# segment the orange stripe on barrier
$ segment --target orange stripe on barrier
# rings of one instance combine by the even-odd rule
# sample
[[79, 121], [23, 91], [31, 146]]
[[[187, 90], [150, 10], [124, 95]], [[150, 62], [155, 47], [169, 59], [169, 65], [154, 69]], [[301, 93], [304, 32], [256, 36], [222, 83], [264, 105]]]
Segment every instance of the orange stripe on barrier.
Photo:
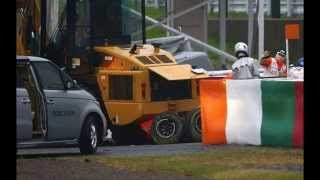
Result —
[[225, 133], [227, 114], [227, 109], [226, 84], [226, 80], [214, 80], [204, 79], [200, 81], [200, 100], [201, 112], [202, 134], [202, 144], [226, 144], [226, 137]]

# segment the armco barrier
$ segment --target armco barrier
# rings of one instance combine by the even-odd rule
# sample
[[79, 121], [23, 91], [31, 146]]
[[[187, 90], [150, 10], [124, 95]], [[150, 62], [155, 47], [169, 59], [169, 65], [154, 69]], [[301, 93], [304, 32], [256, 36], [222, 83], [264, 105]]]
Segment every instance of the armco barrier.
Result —
[[239, 144], [262, 145], [289, 147], [304, 147], [303, 134], [303, 126], [304, 122], [303, 111], [303, 81], [281, 80], [260, 80], [260, 79], [246, 80], [204, 79], [200, 81], [200, 97], [202, 128], [202, 142], [205, 144]]

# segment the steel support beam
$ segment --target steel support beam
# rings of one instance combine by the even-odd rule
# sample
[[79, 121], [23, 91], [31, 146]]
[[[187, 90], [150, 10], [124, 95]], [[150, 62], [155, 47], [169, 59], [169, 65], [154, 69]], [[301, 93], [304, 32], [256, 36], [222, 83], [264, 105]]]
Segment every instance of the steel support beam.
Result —
[[258, 0], [258, 18], [259, 36], [258, 53], [258, 58], [261, 58], [263, 56], [264, 50], [264, 0]]
[[146, 44], [146, 29], [145, 16], [146, 18], [145, 9], [145, 0], [142, 0], [141, 4], [142, 20], [142, 38], [143, 44]]
[[[225, 0], [220, 0], [219, 3], [219, 16], [220, 28], [219, 32], [220, 38], [219, 37], [220, 49], [223, 51], [225, 51], [226, 47], [226, 23], [227, 5], [227, 1]], [[225, 65], [226, 63], [225, 57], [224, 56], [220, 56], [220, 60], [222, 65]]]
[[249, 52], [249, 56], [252, 56], [253, 48], [253, 42], [254, 26], [254, 17], [253, 4], [255, 0], [248, 0], [248, 44]]
[[292, 1], [291, 0], [287, 0], [287, 17], [291, 17], [292, 15]]

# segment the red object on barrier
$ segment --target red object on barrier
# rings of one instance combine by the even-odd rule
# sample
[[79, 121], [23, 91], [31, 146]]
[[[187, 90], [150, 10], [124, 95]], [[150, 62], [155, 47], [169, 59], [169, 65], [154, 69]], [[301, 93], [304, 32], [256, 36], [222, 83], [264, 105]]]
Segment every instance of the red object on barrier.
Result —
[[[226, 94], [226, 81], [224, 80], [202, 79], [204, 80], [200, 80], [200, 99], [202, 131], [202, 144], [226, 144], [226, 137], [225, 133], [227, 109]], [[204, 107], [211, 107], [209, 108], [202, 108]]]
[[296, 82], [295, 86], [296, 100], [295, 115], [295, 119], [293, 135], [293, 146], [296, 147], [300, 148], [304, 147], [304, 106], [304, 83], [302, 82]]

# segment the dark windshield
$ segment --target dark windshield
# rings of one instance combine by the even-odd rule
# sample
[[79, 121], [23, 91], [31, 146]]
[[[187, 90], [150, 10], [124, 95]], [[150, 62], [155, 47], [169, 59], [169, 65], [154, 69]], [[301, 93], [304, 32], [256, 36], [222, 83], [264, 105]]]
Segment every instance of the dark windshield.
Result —
[[[117, 41], [117, 40], [122, 41], [125, 39], [129, 41], [138, 41], [142, 39], [142, 29], [141, 6], [142, 0], [77, 0], [75, 15], [76, 19], [75, 28], [75, 47], [84, 47], [88, 45], [90, 41], [96, 42], [97, 41], [102, 41], [106, 39]], [[67, 14], [71, 12], [67, 10], [67, 0], [60, 0], [48, 4], [51, 6], [55, 6], [54, 10], [48, 12], [49, 20], [47, 22], [48, 36], [51, 42], [59, 41], [59, 39], [63, 37], [63, 32], [67, 32]]]

